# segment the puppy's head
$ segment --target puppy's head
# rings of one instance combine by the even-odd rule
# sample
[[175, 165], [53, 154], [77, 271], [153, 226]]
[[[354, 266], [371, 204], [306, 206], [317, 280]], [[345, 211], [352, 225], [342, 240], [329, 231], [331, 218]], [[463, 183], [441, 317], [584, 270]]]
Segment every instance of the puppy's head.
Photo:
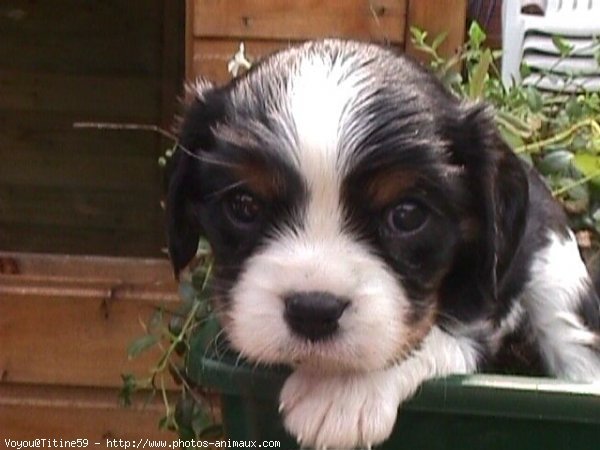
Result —
[[373, 45], [338, 41], [323, 41], [289, 49], [272, 56], [223, 88], [200, 84], [182, 124], [180, 144], [191, 153], [179, 152], [168, 197], [169, 249], [176, 273], [194, 256], [201, 233], [209, 239], [215, 256], [214, 303], [232, 346], [253, 361], [354, 370], [379, 369], [407, 357], [435, 323], [451, 324], [485, 318], [495, 298], [496, 285], [517, 246], [523, 228], [527, 198], [527, 180], [520, 163], [499, 138], [488, 113], [481, 107], [461, 104], [426, 71], [390, 51]]

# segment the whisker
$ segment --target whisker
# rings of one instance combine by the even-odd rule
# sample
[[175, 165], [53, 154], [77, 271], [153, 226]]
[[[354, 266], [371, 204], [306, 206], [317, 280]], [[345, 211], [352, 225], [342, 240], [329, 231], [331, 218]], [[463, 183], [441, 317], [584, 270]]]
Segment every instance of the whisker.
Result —
[[238, 181], [233, 183], [217, 191], [213, 192], [209, 195], [206, 197], [209, 199], [217, 197], [219, 197], [225, 193], [230, 191], [240, 186], [242, 186], [246, 184], [246, 180], [240, 180]]

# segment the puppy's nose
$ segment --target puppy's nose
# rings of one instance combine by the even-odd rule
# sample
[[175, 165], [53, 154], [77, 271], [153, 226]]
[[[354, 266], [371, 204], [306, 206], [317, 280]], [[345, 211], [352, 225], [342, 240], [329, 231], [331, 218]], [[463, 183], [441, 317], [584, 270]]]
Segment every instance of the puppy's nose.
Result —
[[336, 296], [326, 292], [316, 291], [310, 292], [297, 292], [289, 294], [284, 297], [285, 305], [285, 309], [284, 318], [292, 330], [297, 334], [307, 338], [311, 341], [323, 340], [333, 334], [339, 327], [338, 321], [339, 319], [350, 302], [346, 298]]

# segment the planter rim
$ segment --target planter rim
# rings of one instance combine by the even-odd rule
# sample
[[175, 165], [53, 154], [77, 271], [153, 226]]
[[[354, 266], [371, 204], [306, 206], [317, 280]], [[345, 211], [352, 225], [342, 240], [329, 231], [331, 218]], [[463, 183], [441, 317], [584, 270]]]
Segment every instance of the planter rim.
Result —
[[[594, 424], [600, 425], [600, 382], [590, 384], [567, 382], [549, 378], [533, 378], [518, 376], [476, 374], [472, 375], [455, 375], [425, 382], [412, 399], [401, 406], [401, 410], [477, 416], [488, 416], [563, 422]], [[268, 368], [249, 365], [230, 354], [193, 358], [188, 366], [188, 374], [193, 381], [227, 396], [240, 396], [249, 400], [276, 401], [281, 387], [291, 370], [282, 367]]]

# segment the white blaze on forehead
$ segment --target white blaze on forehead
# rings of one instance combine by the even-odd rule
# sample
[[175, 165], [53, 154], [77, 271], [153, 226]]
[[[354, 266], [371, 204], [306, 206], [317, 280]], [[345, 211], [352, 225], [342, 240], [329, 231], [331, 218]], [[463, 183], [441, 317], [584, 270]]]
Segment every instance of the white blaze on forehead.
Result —
[[304, 60], [299, 64], [296, 75], [290, 80], [290, 103], [291, 115], [296, 127], [298, 151], [300, 158], [320, 158], [333, 161], [337, 160], [338, 135], [340, 124], [347, 112], [347, 106], [352, 98], [354, 87], [351, 79], [346, 77], [344, 65], [330, 63], [327, 59], [316, 57]]
[[306, 216], [307, 230], [319, 228], [320, 234], [338, 230], [340, 218], [340, 203], [339, 188], [344, 168], [344, 154], [340, 154], [341, 148], [340, 142], [341, 132], [346, 122], [351, 119], [352, 110], [363, 79], [359, 71], [352, 72], [352, 65], [347, 58], [344, 62], [332, 61], [326, 56], [313, 56], [299, 62], [295, 75], [291, 77], [289, 87], [289, 116], [293, 120], [295, 129], [295, 155], [299, 170], [305, 179], [311, 197]]

